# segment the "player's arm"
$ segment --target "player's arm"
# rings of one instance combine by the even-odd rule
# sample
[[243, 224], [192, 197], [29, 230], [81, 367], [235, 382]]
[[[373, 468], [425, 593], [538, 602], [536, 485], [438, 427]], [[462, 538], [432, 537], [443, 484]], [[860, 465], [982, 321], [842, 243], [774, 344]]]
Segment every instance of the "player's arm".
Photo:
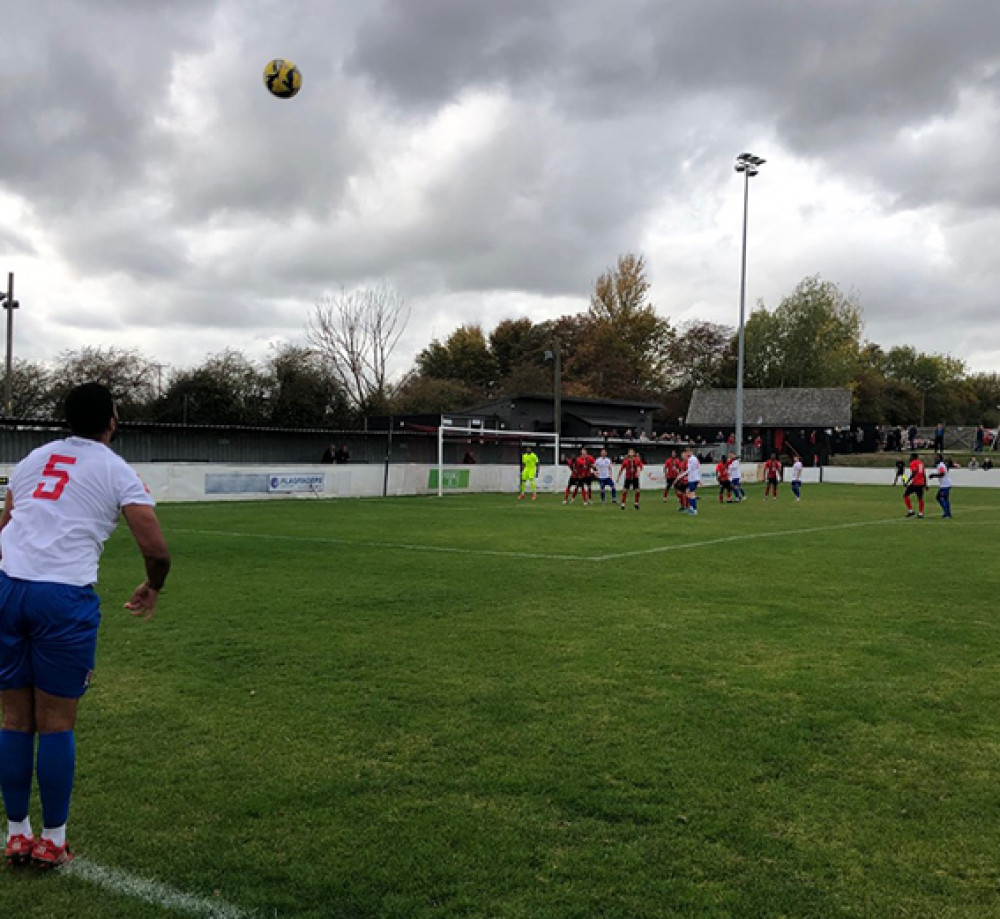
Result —
[[12, 515], [13, 503], [12, 493], [9, 486], [5, 496], [3, 511], [0, 517], [0, 531], [9, 523]]
[[124, 505], [122, 511], [136, 543], [143, 557], [146, 571], [146, 580], [138, 586], [124, 606], [136, 615], [141, 615], [147, 620], [153, 616], [159, 592], [163, 586], [171, 565], [171, 560], [168, 548], [153, 507], [145, 504]]

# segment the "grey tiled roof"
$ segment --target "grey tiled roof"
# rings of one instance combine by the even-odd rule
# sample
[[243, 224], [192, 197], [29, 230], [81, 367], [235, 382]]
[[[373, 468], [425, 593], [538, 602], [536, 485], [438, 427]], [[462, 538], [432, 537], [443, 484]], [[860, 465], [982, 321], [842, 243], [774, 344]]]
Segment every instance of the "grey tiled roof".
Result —
[[[781, 388], [777, 389], [744, 389], [744, 403], [743, 422], [745, 426], [788, 427], [849, 427], [851, 423], [851, 392], [845, 388]], [[735, 427], [736, 389], [731, 389], [697, 390], [693, 393], [687, 416], [687, 424], [727, 427]]]

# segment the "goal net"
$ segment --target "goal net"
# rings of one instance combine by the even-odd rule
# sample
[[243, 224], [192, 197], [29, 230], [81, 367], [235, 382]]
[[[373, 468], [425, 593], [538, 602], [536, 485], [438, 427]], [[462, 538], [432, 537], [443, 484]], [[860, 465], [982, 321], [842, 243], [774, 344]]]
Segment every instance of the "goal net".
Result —
[[490, 487], [482, 490], [515, 492], [520, 488], [522, 455], [530, 448], [539, 458], [537, 483], [539, 490], [548, 491], [558, 488], [556, 472], [560, 464], [559, 448], [560, 442], [559, 435], [551, 432], [534, 432], [452, 425], [446, 422], [438, 428], [438, 440], [436, 490], [439, 498], [449, 486], [449, 481], [457, 478], [474, 466], [481, 482], [490, 481]]

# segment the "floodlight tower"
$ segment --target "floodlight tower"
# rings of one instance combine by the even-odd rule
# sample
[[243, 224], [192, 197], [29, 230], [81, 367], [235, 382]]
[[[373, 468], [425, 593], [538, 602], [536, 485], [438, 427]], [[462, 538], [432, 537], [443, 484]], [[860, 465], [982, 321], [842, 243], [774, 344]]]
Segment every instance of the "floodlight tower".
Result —
[[11, 417], [13, 408], [12, 397], [13, 343], [13, 310], [19, 307], [19, 302], [14, 299], [13, 291], [14, 283], [14, 275], [12, 271], [8, 275], [7, 293], [0, 292], [0, 304], [7, 313], [6, 366], [4, 405], [4, 414]]
[[738, 358], [735, 426], [735, 444], [737, 457], [742, 459], [743, 437], [743, 393], [745, 334], [745, 303], [749, 186], [749, 179], [758, 174], [759, 167], [765, 163], [764, 159], [747, 152], [743, 152], [737, 156], [734, 168], [737, 173], [742, 173], [744, 178], [744, 206], [739, 313], [738, 340]]

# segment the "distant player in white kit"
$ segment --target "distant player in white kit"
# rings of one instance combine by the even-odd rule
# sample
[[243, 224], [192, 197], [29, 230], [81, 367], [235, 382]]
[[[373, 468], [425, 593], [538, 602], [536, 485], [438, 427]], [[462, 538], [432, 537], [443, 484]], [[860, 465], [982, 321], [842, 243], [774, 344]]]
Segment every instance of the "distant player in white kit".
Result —
[[[150, 620], [170, 566], [170, 557], [153, 508], [154, 502], [136, 473], [108, 445], [117, 432], [118, 420], [111, 393], [101, 384], [89, 383], [72, 389], [65, 401], [65, 412], [72, 436], [37, 448], [18, 464], [11, 475], [0, 525], [0, 695], [4, 723], [0, 735], [0, 781], [8, 823], [5, 852], [8, 862], [55, 869], [73, 859], [65, 837], [75, 771], [75, 726], [78, 702], [86, 690], [94, 668], [100, 609], [93, 587], [103, 546], [123, 514], [145, 561], [146, 577], [125, 605], [133, 614]], [[44, 829], [36, 840], [28, 816], [34, 770], [41, 802]], [[37, 734], [37, 762], [33, 770]]]
[[701, 479], [701, 464], [699, 459], [693, 451], [686, 449], [682, 455], [685, 465], [685, 472], [681, 474], [687, 485], [688, 496], [686, 513], [690, 515], [697, 515], [697, 492]]
[[801, 501], [801, 492], [803, 464], [800, 456], [796, 455], [792, 467], [791, 487], [796, 501]]
[[605, 503], [605, 489], [610, 486], [611, 492], [611, 501], [613, 505], [616, 501], [616, 489], [614, 480], [612, 476], [613, 463], [611, 458], [608, 455], [606, 449], [602, 449], [599, 456], [595, 459], [595, 467], [596, 473], [600, 487], [601, 503]]
[[729, 456], [728, 471], [730, 484], [734, 500], [738, 502], [742, 501], [745, 496], [745, 493], [741, 485], [741, 465], [739, 457], [734, 453], [730, 452]]

